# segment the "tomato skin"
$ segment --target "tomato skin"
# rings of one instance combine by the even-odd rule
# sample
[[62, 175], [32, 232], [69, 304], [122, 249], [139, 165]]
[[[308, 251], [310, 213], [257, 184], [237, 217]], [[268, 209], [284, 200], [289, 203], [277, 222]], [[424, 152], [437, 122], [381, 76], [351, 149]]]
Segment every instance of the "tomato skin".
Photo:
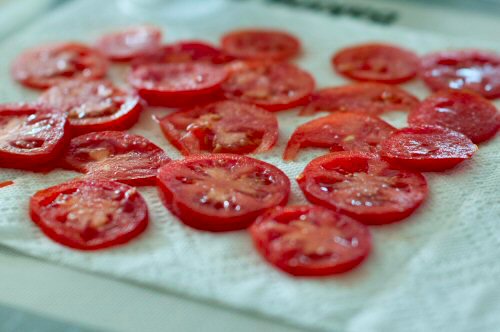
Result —
[[[86, 251], [103, 249], [118, 245], [124, 244], [135, 238], [147, 228], [149, 221], [148, 209], [145, 201], [135, 188], [117, 182], [93, 179], [95, 180], [74, 180], [39, 191], [32, 196], [30, 202], [30, 215], [32, 220], [44, 234], [54, 241], [71, 248]], [[78, 224], [90, 209], [97, 210], [102, 207], [105, 212], [106, 202], [116, 202], [117, 198], [112, 198], [117, 195], [121, 197], [119, 208], [115, 209], [114, 213], [120, 215], [116, 218], [113, 213], [112, 228], [105, 224], [96, 227], [107, 226], [100, 230], [93, 228], [92, 232], [97, 233], [92, 239], [85, 239], [88, 235], [84, 232], [90, 229], [87, 222], [83, 231]], [[70, 213], [64, 213], [59, 206], [64, 205], [67, 201], [60, 204], [56, 201], [65, 195], [71, 195], [76, 199], [67, 204]], [[68, 217], [71, 213], [71, 208], [77, 208], [76, 215], [79, 212], [85, 215], [76, 219], [76, 226], [68, 221]], [[93, 209], [88, 205], [90, 200], [95, 204]], [[87, 199], [87, 205], [81, 203]], [[96, 221], [92, 218], [89, 222]]]
[[433, 126], [420, 126], [400, 129], [394, 133], [386, 140], [382, 144], [381, 154], [382, 158], [391, 163], [402, 167], [409, 168], [421, 171], [442, 171], [453, 167], [466, 159], [470, 159], [477, 149], [477, 146], [466, 136], [458, 132], [443, 127]]
[[390, 84], [399, 84], [411, 80], [416, 76], [419, 66], [419, 59], [413, 52], [393, 45], [378, 43], [367, 43], [344, 48], [332, 56], [332, 64], [335, 70], [340, 74], [348, 78], [359, 81], [369, 81]]
[[[259, 160], [244, 156], [230, 154], [191, 155], [182, 160], [173, 161], [159, 170], [157, 182], [159, 189], [160, 196], [165, 206], [185, 224], [196, 229], [214, 232], [232, 231], [246, 228], [264, 211], [269, 208], [287, 203], [290, 190], [290, 182], [287, 176], [280, 170], [274, 166]], [[253, 182], [251, 177], [247, 182], [243, 176], [243, 183], [239, 190], [256, 190], [255, 195], [260, 190], [266, 190], [265, 196], [261, 198], [236, 192], [235, 188], [243, 175], [254, 176], [262, 182]], [[221, 175], [215, 176], [210, 175], [206, 181], [198, 185], [194, 176], [199, 177], [199, 173], [193, 173], [195, 168], [203, 171], [209, 169], [218, 171], [224, 169]], [[213, 201], [208, 197], [212, 194], [228, 195], [226, 201], [239, 207], [225, 210], [222, 206], [223, 202], [216, 197]], [[214, 204], [213, 207], [205, 204]], [[264, 191], [260, 191], [261, 196]]]
[[380, 148], [380, 143], [390, 135], [396, 129], [381, 119], [376, 117], [365, 114], [350, 112], [336, 112], [324, 117], [319, 118], [308, 122], [298, 127], [291, 136], [283, 155], [283, 159], [291, 161], [295, 159], [299, 151], [305, 147], [310, 147], [327, 148], [331, 151], [347, 151], [378, 152]]
[[399, 221], [411, 215], [421, 204], [427, 196], [427, 183], [425, 177], [420, 173], [393, 167], [373, 154], [338, 152], [316, 158], [310, 162], [296, 180], [308, 201], [312, 203], [326, 207], [347, 215], [365, 224], [378, 225]]
[[[312, 277], [333, 275], [346, 272], [356, 267], [368, 256], [371, 249], [371, 236], [368, 228], [347, 216], [319, 206], [292, 206], [288, 207], [277, 207], [269, 210], [257, 218], [249, 229], [255, 246], [259, 253], [270, 263], [285, 272], [293, 276]], [[331, 238], [341, 238], [346, 242], [357, 243], [345, 249], [342, 245], [338, 244], [331, 250], [325, 247], [332, 244], [325, 241], [325, 235]], [[293, 240], [285, 241], [283, 237], [294, 236]], [[325, 258], [328, 253], [332, 256]]]
[[447, 89], [460, 89], [469, 90], [479, 94], [488, 99], [494, 99], [500, 97], [500, 56], [493, 53], [469, 49], [471, 50], [455, 50], [432, 53], [421, 58], [421, 70], [420, 75], [428, 87], [435, 92]]
[[472, 92], [455, 90], [442, 90], [428, 97], [415, 109], [409, 115], [408, 122], [411, 126], [428, 125], [435, 125], [445, 127], [461, 133], [467, 136], [475, 143], [480, 143], [494, 137], [500, 126], [500, 115], [494, 105], [486, 99]]
[[233, 31], [224, 35], [221, 40], [223, 50], [236, 58], [248, 60], [285, 61], [295, 57], [300, 53], [301, 48], [300, 41], [295, 37], [287, 32], [275, 30], [251, 29], [241, 30]]
[[[166, 138], [184, 155], [203, 152], [228, 153], [244, 154], [249, 153], [258, 153], [268, 151], [275, 145], [278, 138], [278, 122], [274, 114], [252, 105], [234, 101], [221, 101], [190, 109], [182, 110], [171, 113], [160, 121], [161, 128]], [[230, 139], [231, 135], [236, 135], [236, 139]]]
[[[18, 122], [22, 122], [4, 134], [0, 143], [0, 167], [5, 167], [23, 169], [35, 171], [43, 170], [47, 167], [52, 167], [57, 158], [62, 154], [69, 141], [70, 133], [70, 128], [66, 115], [55, 112], [44, 105], [36, 104], [0, 104], [0, 132], [4, 124], [9, 125], [9, 119], [13, 120], [19, 118]], [[29, 145], [29, 141], [43, 145], [34, 147], [18, 146], [20, 144], [12, 144], [12, 140], [24, 142]], [[23, 128], [28, 131], [25, 134]]]
[[[38, 89], [45, 89], [70, 79], [86, 79], [90, 80], [103, 78], [106, 75], [109, 65], [105, 57], [97, 51], [83, 44], [74, 42], [67, 43], [51, 44], [29, 49], [23, 53], [12, 63], [11, 74], [15, 80], [28, 87]], [[61, 62], [65, 65], [61, 68]]]
[[344, 111], [351, 112], [360, 112], [375, 115], [390, 111], [403, 110], [409, 111], [418, 106], [419, 100], [414, 96], [397, 86], [380, 83], [359, 83], [341, 86], [326, 88], [320, 90], [312, 94], [309, 103], [301, 110], [300, 115], [311, 115], [319, 111], [334, 112]]

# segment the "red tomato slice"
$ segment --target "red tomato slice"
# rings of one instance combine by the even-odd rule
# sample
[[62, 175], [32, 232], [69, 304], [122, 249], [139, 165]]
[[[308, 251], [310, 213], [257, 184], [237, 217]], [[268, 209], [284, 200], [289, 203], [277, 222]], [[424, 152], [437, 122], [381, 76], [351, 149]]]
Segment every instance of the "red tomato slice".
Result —
[[327, 148], [331, 151], [349, 151], [378, 152], [382, 141], [389, 137], [396, 129], [378, 117], [371, 116], [366, 114], [347, 112], [340, 112], [310, 121], [298, 127], [292, 135], [284, 152], [283, 159], [288, 160], [294, 160], [300, 149], [307, 147]]
[[487, 100], [476, 94], [464, 91], [452, 90], [445, 90], [436, 93], [425, 99], [418, 108], [414, 109], [410, 114], [408, 120], [409, 124], [413, 126], [426, 125], [436, 125], [448, 128], [459, 132], [469, 137], [475, 143], [480, 143], [494, 136], [498, 130], [500, 125], [500, 116], [494, 105]]
[[9, 180], [9, 181], [0, 182], [0, 189], [5, 187], [10, 186], [14, 184], [14, 181]]
[[302, 105], [306, 103], [315, 86], [314, 78], [310, 74], [291, 64], [285, 63], [238, 63], [232, 66], [229, 78], [222, 86], [225, 96], [229, 99], [239, 100], [250, 103], [271, 111], [278, 111], [288, 109]]
[[336, 53], [332, 59], [332, 63], [336, 71], [340, 74], [351, 79], [361, 81], [371, 81], [392, 84], [399, 84], [411, 80], [416, 76], [419, 66], [419, 59], [413, 52], [393, 45], [376, 44], [363, 44], [343, 49]]
[[113, 32], [104, 35], [97, 41], [96, 46], [105, 56], [114, 61], [129, 61], [137, 57], [157, 51], [161, 47], [162, 31], [158, 28], [150, 26], [139, 26], [135, 27], [130, 27], [121, 31]]
[[310, 202], [334, 209], [350, 216], [366, 224], [384, 224], [394, 222], [407, 217], [421, 204], [427, 195], [427, 182], [421, 173], [393, 168], [386, 162], [378, 159], [373, 155], [365, 154], [340, 152], [320, 157], [313, 160], [298, 177], [297, 181], [305, 196]]
[[51, 166], [49, 164], [59, 157], [66, 145], [69, 138], [68, 131], [69, 127], [66, 115], [58, 112], [53, 112], [49, 109], [43, 106], [34, 104], [5, 104], [0, 106], [0, 167], [8, 167], [34, 170], [38, 170], [43, 166]]
[[181, 160], [173, 161], [159, 170], [158, 184], [165, 205], [187, 225], [198, 229], [212, 231], [226, 231], [246, 228], [254, 221], [256, 217], [269, 208], [286, 204], [290, 190], [290, 181], [284, 173], [273, 165], [245, 156], [226, 154], [204, 154], [185, 158]]
[[178, 111], [170, 114], [160, 121], [161, 129], [168, 140], [185, 155], [202, 152], [203, 151], [220, 153], [220, 152], [241, 154], [262, 152], [270, 150], [276, 143], [278, 136], [278, 121], [274, 114], [252, 105], [234, 101], [221, 101], [215, 103], [187, 110]]
[[39, 101], [50, 106], [56, 110], [64, 112], [68, 114], [73, 136], [90, 132], [108, 130], [124, 130], [133, 126], [137, 121], [140, 115], [142, 109], [139, 97], [121, 90], [108, 81], [93, 81], [71, 80], [55, 86], [47, 90], [40, 96]]
[[127, 185], [111, 181], [97, 180], [85, 180], [65, 183], [37, 192], [30, 200], [30, 212], [33, 222], [52, 240], [68, 247], [81, 250], [93, 250], [102, 249], [128, 242], [144, 231], [148, 224], [148, 209], [145, 201], [136, 189]]
[[500, 97], [500, 56], [496, 54], [474, 50], [459, 50], [457, 51], [447, 51], [429, 54], [421, 59], [421, 76], [428, 87], [435, 91], [441, 90], [449, 88], [454, 89], [465, 89], [473, 91], [481, 95], [486, 98], [492, 99]]
[[349, 217], [319, 206], [295, 206], [291, 207], [278, 207], [263, 213], [249, 229], [256, 247], [259, 252], [268, 262], [291, 275], [300, 276], [323, 276], [341, 273], [352, 269], [361, 263], [368, 255], [371, 249], [371, 237], [368, 227], [354, 220]]
[[222, 47], [227, 53], [237, 58], [249, 60], [265, 60], [282, 61], [290, 59], [298, 55], [300, 51], [301, 47], [299, 40], [292, 35], [284, 31], [268, 30], [261, 30], [254, 29], [250, 30], [244, 30], [234, 31], [224, 35], [221, 41]]
[[214, 65], [207, 63], [196, 63], [147, 64], [136, 67], [131, 73], [129, 81], [134, 88], [139, 92], [140, 96], [152, 106], [181, 107], [191, 104], [195, 104], [205, 97], [208, 97], [219, 92], [221, 85], [227, 78], [227, 72], [223, 67]]
[[91, 133], [81, 136], [72, 139], [66, 152], [64, 159], [65, 165], [71, 169], [84, 173], [91, 177], [112, 180], [136, 186], [143, 185], [154, 185], [159, 168], [170, 160], [163, 150], [142, 136], [135, 135], [114, 131], [106, 131], [102, 132]]
[[359, 83], [356, 84], [322, 89], [312, 94], [309, 102], [301, 111], [300, 115], [309, 115], [320, 111], [329, 112], [347, 111], [350, 112], [361, 112], [376, 115], [390, 111], [410, 111], [420, 103], [416, 97], [397, 86], [379, 83]]
[[467, 159], [470, 159], [477, 149], [477, 146], [466, 136], [458, 132], [445, 128], [437, 126], [422, 126], [416, 127], [404, 128], [393, 133], [387, 140], [382, 143], [381, 156], [386, 160], [394, 164], [422, 171], [440, 171], [450, 168]]
[[96, 79], [103, 78], [106, 74], [108, 67], [108, 63], [105, 57], [95, 50], [85, 45], [77, 43], [63, 43], [59, 44], [53, 44], [27, 50], [23, 53], [14, 61], [11, 71], [13, 78], [26, 86], [40, 89], [44, 89], [71, 79]]

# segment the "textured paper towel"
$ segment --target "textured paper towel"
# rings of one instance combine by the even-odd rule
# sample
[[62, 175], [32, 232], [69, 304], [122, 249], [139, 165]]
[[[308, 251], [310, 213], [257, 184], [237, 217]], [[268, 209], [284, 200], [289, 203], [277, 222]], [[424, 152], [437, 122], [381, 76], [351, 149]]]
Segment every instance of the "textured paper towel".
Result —
[[[86, 270], [105, 274], [263, 314], [304, 326], [331, 331], [494, 331], [500, 324], [500, 229], [500, 195], [498, 190], [500, 178], [500, 142], [499, 138], [482, 145], [475, 158], [448, 172], [427, 175], [430, 186], [430, 198], [412, 217], [400, 224], [374, 228], [374, 251], [366, 263], [351, 273], [341, 276], [316, 280], [293, 279], [266, 265], [253, 249], [249, 238], [245, 231], [221, 234], [199, 232], [184, 226], [161, 205], [154, 188], [141, 189], [151, 212], [151, 226], [140, 238], [123, 247], [95, 253], [82, 253], [62, 247], [45, 238], [31, 222], [27, 213], [28, 199], [35, 191], [75, 177], [76, 173], [60, 170], [44, 175], [5, 169], [0, 170], [0, 180], [15, 180], [15, 185], [0, 190], [0, 243], [34, 256]], [[157, 24], [165, 29], [167, 40], [201, 38], [216, 42], [223, 32], [237, 27], [262, 26], [284, 28], [299, 36], [306, 50], [297, 63], [315, 75], [319, 86], [343, 84], [344, 80], [333, 74], [328, 60], [334, 51], [349, 44], [373, 40], [393, 42], [422, 53], [440, 49], [476, 46], [500, 51], [498, 44], [422, 34], [395, 28], [385, 28], [277, 6], [265, 7], [259, 2], [222, 2], [214, 11], [196, 19], [135, 16], [121, 14], [114, 1], [80, 0], [49, 16], [0, 45], [0, 102], [35, 99], [36, 93], [21, 88], [10, 80], [8, 69], [10, 62], [23, 48], [50, 41], [74, 39], [91, 42], [103, 31], [125, 25], [145, 22]], [[313, 153], [302, 153], [299, 162], [287, 164], [279, 159], [286, 141], [295, 127], [310, 118], [297, 117], [296, 111], [279, 113], [280, 137], [278, 145], [272, 152], [256, 156], [280, 167], [293, 179], [312, 157]], [[145, 136], [166, 149], [173, 158], [180, 155], [168, 144], [151, 118], [152, 114], [163, 114], [166, 110], [147, 110], [132, 131]], [[420, 81], [404, 86], [422, 98], [428, 92]], [[385, 118], [400, 127], [405, 124], [405, 114], [394, 113]], [[294, 182], [291, 203], [304, 203], [303, 197]], [[115, 78], [123, 77], [123, 70], [114, 70]]]

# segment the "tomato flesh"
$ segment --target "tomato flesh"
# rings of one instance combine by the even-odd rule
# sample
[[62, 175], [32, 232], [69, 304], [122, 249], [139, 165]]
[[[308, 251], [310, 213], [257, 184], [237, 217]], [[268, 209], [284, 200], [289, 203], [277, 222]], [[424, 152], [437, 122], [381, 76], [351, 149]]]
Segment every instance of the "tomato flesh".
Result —
[[278, 121], [272, 113], [252, 105], [234, 101], [222, 101], [192, 109], [179, 111], [170, 114], [160, 121], [160, 125], [166, 138], [185, 155], [202, 152], [229, 153], [243, 154], [248, 153], [257, 153], [267, 151], [275, 145], [278, 137]]
[[128, 242], [144, 231], [148, 224], [148, 209], [145, 201], [135, 188], [115, 182], [100, 180], [80, 180], [62, 184], [37, 192], [30, 200], [30, 212], [33, 222], [52, 240], [68, 247], [81, 250], [95, 250], [102, 249]]
[[300, 149], [307, 147], [327, 148], [331, 151], [349, 151], [378, 152], [382, 141], [386, 139], [396, 129], [384, 121], [376, 117], [365, 114], [349, 112], [339, 112], [317, 119], [308, 122], [298, 127], [292, 135], [288, 143], [283, 156], [283, 160], [294, 160]]
[[309, 103], [305, 105], [300, 114], [303, 115], [309, 115], [318, 112], [335, 112], [342, 111], [366, 113], [372, 115], [378, 115], [385, 112], [392, 111], [410, 111], [420, 103], [417, 98], [397, 86], [379, 83], [359, 83], [350, 85], [322, 89], [312, 94]]
[[203, 154], [188, 157], [182, 160], [174, 161], [160, 169], [158, 177], [158, 184], [163, 201], [169, 210], [180, 218], [183, 223], [198, 229], [212, 231], [226, 231], [246, 228], [259, 215], [268, 208], [286, 204], [290, 190], [290, 181], [284, 173], [273, 165], [245, 156], [226, 154], [217, 154], [207, 155]]
[[368, 228], [364, 225], [347, 216], [319, 206], [293, 206], [289, 207], [278, 207], [263, 213], [249, 229], [257, 249], [266, 260], [283, 271], [295, 276], [323, 276], [342, 273], [352, 269], [360, 264], [368, 255], [371, 249], [371, 236]]
[[142, 136], [134, 135], [116, 131], [103, 131], [105, 132], [91, 133], [74, 138], [71, 141], [64, 157], [64, 164], [69, 168], [87, 174], [88, 177], [112, 180], [136, 186], [143, 185], [154, 185], [158, 169], [170, 160], [163, 150]]
[[308, 200], [313, 203], [333, 209], [350, 216], [366, 224], [384, 224], [394, 222], [408, 217], [423, 201], [427, 194], [427, 182], [421, 173], [391, 167], [387, 162], [377, 159], [374, 155], [355, 153], [339, 152], [314, 159], [297, 179], [299, 186]]
[[363, 44], [343, 49], [336, 53], [332, 59], [333, 66], [338, 73], [353, 80], [378, 82], [390, 84], [399, 84], [411, 80], [416, 76], [419, 66], [419, 59], [413, 52], [393, 45], [383, 44]]
[[475, 143], [479, 143], [489, 139], [495, 135], [499, 128], [500, 124], [500, 115], [494, 105], [487, 100], [476, 94], [464, 91], [452, 90], [443, 90], [430, 96], [423, 101], [420, 106], [410, 113], [408, 120], [409, 124], [413, 126], [426, 125], [435, 125], [445, 127], [459, 132], [469, 137]]

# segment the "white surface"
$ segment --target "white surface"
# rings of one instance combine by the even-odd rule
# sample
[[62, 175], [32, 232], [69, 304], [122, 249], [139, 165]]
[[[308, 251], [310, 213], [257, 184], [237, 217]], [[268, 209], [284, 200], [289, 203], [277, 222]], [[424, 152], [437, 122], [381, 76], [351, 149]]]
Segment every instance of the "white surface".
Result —
[[2, 0], [0, 3], [0, 38], [1, 38], [30, 23], [43, 13], [55, 0]]
[[[6, 209], [0, 219], [0, 241], [37, 255], [67, 264], [137, 279], [179, 292], [208, 298], [253, 310], [259, 310], [299, 323], [331, 329], [359, 331], [424, 331], [441, 329], [458, 331], [491, 330], [498, 322], [499, 290], [492, 287], [500, 275], [499, 266], [490, 264], [498, 257], [498, 236], [495, 226], [499, 219], [497, 187], [499, 177], [497, 163], [498, 139], [482, 147], [475, 160], [452, 172], [430, 176], [431, 199], [415, 217], [403, 224], [375, 229], [376, 252], [362, 269], [343, 277], [317, 281], [295, 280], [282, 275], [266, 266], [252, 250], [246, 234], [213, 235], [195, 232], [183, 227], [156, 204], [154, 225], [147, 234], [133, 244], [104, 254], [90, 255], [70, 252], [47, 241], [31, 226], [23, 209]], [[231, 27], [231, 17], [238, 17], [239, 23], [282, 26], [298, 34], [304, 42], [307, 54], [300, 63], [315, 74], [320, 85], [340, 83], [340, 79], [332, 75], [327, 59], [333, 50], [344, 44], [371, 39], [395, 41], [421, 52], [446, 46], [471, 46], [471, 42], [415, 34], [391, 28], [387, 30], [341, 20], [335, 22], [327, 18], [280, 9], [268, 10], [265, 15], [279, 14], [271, 19], [253, 14], [256, 4], [243, 5], [242, 16], [228, 10], [216, 20], [209, 18], [199, 22], [190, 22], [189, 29], [178, 22], [171, 26], [166, 22], [167, 35], [179, 38], [202, 36], [215, 41], [219, 33]], [[0, 48], [5, 57], [0, 65], [0, 81], [2, 86], [11, 88], [0, 91], [0, 99], [17, 100], [33, 95], [12, 86], [6, 73], [7, 65], [20, 48], [40, 42], [49, 35], [54, 39], [64, 39], [77, 34], [88, 40], [98, 34], [102, 26], [110, 26], [107, 5], [101, 4], [101, 10], [84, 23], [84, 17], [58, 15], [32, 27]], [[15, 186], [1, 189], [0, 202], [11, 207], [26, 204], [28, 196], [37, 189], [58, 182], [53, 176], [44, 177], [36, 185], [29, 177], [23, 176]], [[283, 124], [294, 120], [293, 116], [282, 115], [282, 145], [292, 129]], [[94, 3], [88, 0], [65, 10], [82, 13]], [[166, 146], [156, 129], [146, 134]], [[1, 171], [0, 179], [11, 179], [17, 172]], [[426, 92], [416, 83], [408, 87], [422, 96]], [[154, 190], [145, 190], [151, 202], [155, 198]], [[137, 266], [131, 266], [127, 255], [133, 256]], [[69, 17], [80, 17], [68, 23], [60, 24]], [[70, 177], [74, 174], [59, 172], [58, 177]], [[118, 23], [135, 20], [116, 17]], [[146, 126], [150, 114], [146, 114], [141, 122]], [[294, 175], [299, 169], [288, 169], [289, 174]], [[302, 32], [304, 26], [316, 34]], [[295, 201], [301, 197], [295, 189]], [[181, 257], [172, 256], [177, 252]]]

